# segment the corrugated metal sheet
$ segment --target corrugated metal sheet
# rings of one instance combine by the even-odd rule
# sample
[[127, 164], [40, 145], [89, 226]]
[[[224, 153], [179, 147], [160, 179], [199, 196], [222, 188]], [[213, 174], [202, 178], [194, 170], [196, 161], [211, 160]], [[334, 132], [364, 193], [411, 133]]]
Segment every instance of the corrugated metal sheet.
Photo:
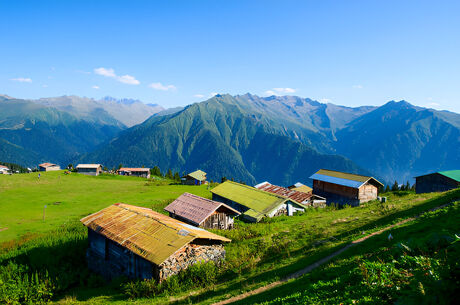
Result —
[[295, 201], [302, 204], [306, 204], [310, 201], [309, 200], [312, 195], [312, 193], [308, 193], [300, 192], [295, 190], [291, 190], [287, 188], [282, 187], [271, 184], [269, 182], [265, 182], [255, 186], [255, 188], [268, 192], [276, 194], [281, 196], [286, 197]]
[[331, 183], [345, 186], [355, 188], [359, 188], [364, 182], [355, 181], [341, 178], [334, 177], [326, 175], [319, 174], [315, 173], [317, 174], [313, 174], [310, 178], [314, 180], [318, 180]]
[[376, 179], [372, 177], [353, 174], [335, 171], [329, 170], [321, 169], [310, 177], [310, 179], [318, 180], [327, 182], [346, 186], [354, 188], [358, 188], [370, 180], [374, 183], [383, 186], [383, 184]]
[[215, 240], [225, 242], [230, 242], [230, 240], [202, 229], [194, 227], [156, 212], [150, 209], [123, 204], [114, 204], [98, 212], [81, 219], [81, 221], [84, 225], [114, 241], [133, 252], [150, 261], [158, 265], [165, 261], [168, 257], [187, 244], [198, 238]]
[[232, 208], [228, 206], [223, 203], [204, 198], [188, 193], [184, 193], [165, 208], [166, 211], [170, 212], [189, 220], [199, 226], [204, 221], [221, 206], [225, 207], [228, 210], [229, 214], [239, 215], [240, 213]]
[[79, 168], [97, 168], [102, 166], [99, 164], [78, 164], [76, 168], [78, 169]]
[[302, 186], [299, 186], [291, 189], [299, 192], [309, 193], [312, 193], [313, 189], [311, 187], [304, 185], [300, 185]]

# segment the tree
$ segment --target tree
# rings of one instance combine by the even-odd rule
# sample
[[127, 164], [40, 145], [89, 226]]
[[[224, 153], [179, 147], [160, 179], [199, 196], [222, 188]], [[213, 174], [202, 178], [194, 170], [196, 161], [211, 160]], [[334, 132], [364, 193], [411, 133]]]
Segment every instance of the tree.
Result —
[[118, 167], [118, 169], [122, 168], [123, 166], [123, 164], [121, 162]]
[[68, 164], [67, 168], [68, 170], [72, 170], [73, 168], [73, 164], [69, 163], [71, 164]]
[[407, 190], [405, 191], [410, 191], [411, 190], [411, 186], [409, 182], [410, 181], [407, 181], [405, 189]]
[[391, 191], [396, 192], [394, 191], [399, 191], [399, 185], [397, 181], [395, 179], [395, 181], [391, 189]]
[[174, 180], [176, 181], [180, 181], [180, 176], [178, 172], [175, 172], [174, 175]]
[[387, 184], [385, 188], [385, 191], [383, 192], [387, 193], [391, 191], [391, 190], [388, 184]]
[[166, 178], [171, 179], [173, 179], [173, 174], [171, 169], [168, 169], [166, 176]]
[[227, 178], [225, 176], [221, 178], [221, 183], [225, 183], [223, 182], [227, 181]]
[[150, 171], [151, 171], [151, 175], [152, 175], [156, 176], [161, 177], [163, 176], [159, 167], [158, 166], [154, 166]]

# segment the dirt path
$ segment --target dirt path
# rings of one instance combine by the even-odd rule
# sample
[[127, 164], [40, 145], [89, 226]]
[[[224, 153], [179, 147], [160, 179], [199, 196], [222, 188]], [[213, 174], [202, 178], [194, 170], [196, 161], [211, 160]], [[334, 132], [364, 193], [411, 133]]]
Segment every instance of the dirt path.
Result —
[[341, 254], [348, 249], [354, 246], [359, 244], [373, 236], [378, 235], [397, 226], [401, 225], [414, 220], [418, 218], [422, 215], [427, 212], [434, 211], [445, 207], [451, 204], [449, 203], [431, 209], [420, 214], [414, 217], [408, 218], [399, 222], [372, 233], [354, 241], [333, 253], [323, 258], [308, 266], [289, 275], [283, 279], [244, 293], [228, 299], [212, 304], [215, 305], [220, 305], [229, 304], [266, 291], [281, 285], [286, 282], [290, 280], [298, 278], [308, 273], [326, 263]]

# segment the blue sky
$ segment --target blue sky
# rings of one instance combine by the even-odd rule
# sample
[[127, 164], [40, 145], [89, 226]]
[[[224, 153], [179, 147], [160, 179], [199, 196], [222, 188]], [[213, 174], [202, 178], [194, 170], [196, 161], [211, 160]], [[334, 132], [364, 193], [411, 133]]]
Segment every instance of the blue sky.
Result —
[[280, 94], [297, 95], [348, 106], [380, 105], [390, 100], [404, 99], [416, 105], [460, 112], [460, 1], [178, 1], [2, 1], [0, 3], [0, 93], [22, 98], [34, 98], [65, 95], [75, 95], [99, 98], [108, 95], [121, 98], [137, 98], [149, 103], [158, 103], [166, 107], [184, 105], [203, 100], [215, 93], [243, 94], [247, 92], [259, 95]]

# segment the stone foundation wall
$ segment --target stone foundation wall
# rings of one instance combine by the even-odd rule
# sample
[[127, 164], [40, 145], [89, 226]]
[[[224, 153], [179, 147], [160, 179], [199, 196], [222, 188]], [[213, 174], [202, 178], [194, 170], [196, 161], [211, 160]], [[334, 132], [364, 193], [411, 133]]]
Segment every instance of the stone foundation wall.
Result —
[[189, 244], [175, 253], [159, 266], [158, 278], [160, 281], [165, 279], [170, 276], [174, 275], [194, 264], [200, 262], [204, 262], [213, 261], [218, 264], [225, 259], [225, 251], [223, 245], [203, 245]]

